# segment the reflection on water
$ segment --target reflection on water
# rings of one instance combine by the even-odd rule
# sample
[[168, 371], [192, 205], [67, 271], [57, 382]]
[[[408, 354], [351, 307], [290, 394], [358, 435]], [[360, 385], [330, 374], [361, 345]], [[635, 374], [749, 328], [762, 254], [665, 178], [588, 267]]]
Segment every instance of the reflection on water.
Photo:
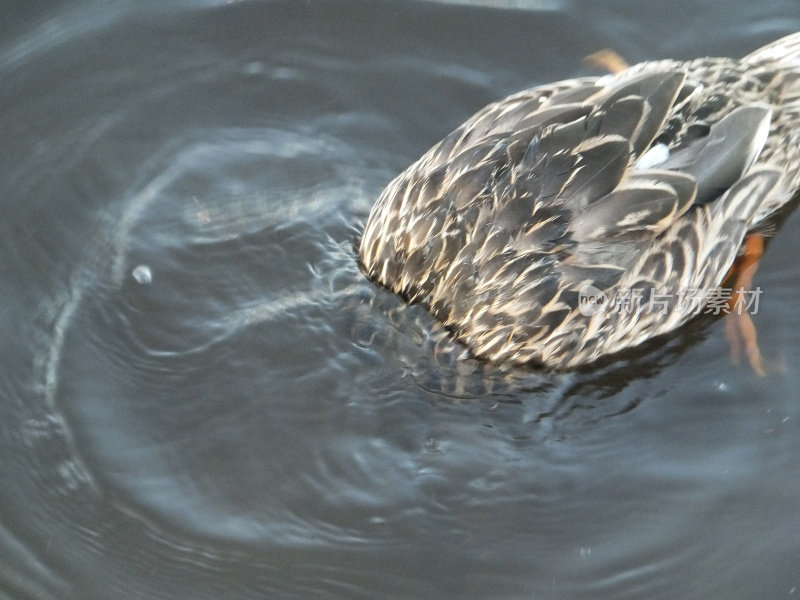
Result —
[[[3, 249], [1, 410], [0, 595], [11, 598], [183, 597], [706, 598], [781, 597], [797, 591], [798, 469], [798, 330], [784, 325], [794, 319], [798, 217], [789, 214], [763, 261], [757, 281], [765, 291], [757, 322], [766, 353], [784, 359], [787, 371], [764, 380], [730, 364], [721, 321], [704, 319], [670, 337], [581, 372], [554, 374], [493, 366], [471, 359], [418, 307], [409, 307], [363, 279], [354, 252], [361, 225], [381, 188], [422, 151], [488, 101], [537, 82], [580, 74], [580, 58], [610, 44], [634, 59], [709, 52], [742, 54], [800, 26], [800, 14], [792, 2], [765, 2], [755, 17], [750, 8], [720, 1], [713, 24], [643, 6], [634, 16], [615, 3], [507, 2], [396, 3], [239, 3], [188, 1], [166, 6], [120, 1], [97, 7], [32, 8], [3, 28], [0, 64], [4, 160], [0, 162]], [[678, 37], [653, 36], [667, 27]]]

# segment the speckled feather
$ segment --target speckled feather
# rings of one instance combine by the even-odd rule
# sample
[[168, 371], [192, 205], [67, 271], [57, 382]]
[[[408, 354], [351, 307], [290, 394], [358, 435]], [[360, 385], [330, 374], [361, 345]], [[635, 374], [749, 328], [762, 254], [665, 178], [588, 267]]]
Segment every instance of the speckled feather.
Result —
[[[741, 59], [707, 58], [687, 62], [663, 61], [639, 64], [615, 75], [571, 80], [523, 91], [484, 108], [440, 142], [387, 186], [369, 216], [358, 250], [363, 269], [370, 278], [412, 302], [422, 303], [478, 356], [492, 361], [529, 362], [562, 369], [577, 366], [675, 329], [696, 313], [696, 306], [679, 302], [681, 290], [699, 290], [703, 301], [720, 285], [748, 231], [780, 208], [800, 184], [800, 34], [794, 34]], [[601, 310], [585, 315], [578, 306], [580, 289], [591, 286], [611, 298], [622, 294], [659, 295], [659, 310]]]

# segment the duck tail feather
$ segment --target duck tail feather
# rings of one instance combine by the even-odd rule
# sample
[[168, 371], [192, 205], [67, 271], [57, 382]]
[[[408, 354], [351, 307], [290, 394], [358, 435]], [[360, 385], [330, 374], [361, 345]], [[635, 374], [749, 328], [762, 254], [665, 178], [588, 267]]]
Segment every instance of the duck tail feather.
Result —
[[762, 47], [745, 57], [743, 61], [750, 63], [760, 64], [769, 63], [780, 63], [789, 66], [800, 67], [800, 32], [796, 32], [773, 42]]

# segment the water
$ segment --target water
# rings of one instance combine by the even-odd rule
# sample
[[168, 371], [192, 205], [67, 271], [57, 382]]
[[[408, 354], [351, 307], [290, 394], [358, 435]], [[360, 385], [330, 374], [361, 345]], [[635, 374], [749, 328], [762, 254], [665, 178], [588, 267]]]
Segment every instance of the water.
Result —
[[529, 85], [585, 74], [579, 60], [596, 49], [612, 46], [631, 61], [710, 54], [740, 55], [800, 27], [800, 8], [793, 2], [636, 3], [551, 0], [536, 2], [132, 2], [116, 2], [11, 6], [0, 20], [0, 201], [3, 207], [0, 324], [0, 598], [628, 598], [778, 598], [800, 594], [799, 335], [796, 318], [800, 216], [789, 214], [763, 260], [756, 281], [764, 291], [756, 322], [764, 352], [785, 369], [764, 379], [730, 362], [722, 320], [702, 319], [664, 341], [591, 369], [563, 375], [507, 370], [464, 359], [424, 312], [363, 281], [353, 247], [375, 197], [394, 175], [483, 104]]

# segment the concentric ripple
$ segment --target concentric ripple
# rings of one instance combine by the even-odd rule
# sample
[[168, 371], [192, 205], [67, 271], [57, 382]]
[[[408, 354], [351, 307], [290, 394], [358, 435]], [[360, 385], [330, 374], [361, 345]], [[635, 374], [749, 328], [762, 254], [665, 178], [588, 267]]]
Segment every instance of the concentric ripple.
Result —
[[[797, 217], [789, 217], [759, 270], [766, 305], [757, 320], [767, 353], [783, 356], [788, 371], [765, 381], [731, 365], [721, 322], [712, 320], [590, 370], [559, 375], [488, 365], [469, 358], [425, 312], [364, 280], [354, 253], [361, 225], [382, 186], [438, 138], [493, 98], [542, 80], [578, 75], [581, 56], [615, 40], [628, 39], [634, 54], [656, 54], [676, 41], [640, 48], [615, 12], [574, 2], [537, 2], [513, 11], [516, 2], [417, 3], [347, 2], [229, 2], [208, 0], [156, 3], [117, 1], [61, 8], [33, 7], [0, 43], [0, 122], [5, 153], [1, 161], [0, 390], [0, 596], [12, 598], [530, 598], [783, 597], [796, 586], [797, 512], [798, 332], [784, 324], [793, 318]], [[759, 36], [772, 27], [800, 28], [789, 4], [762, 7], [763, 21], [734, 2]], [[732, 45], [757, 43], [729, 23], [717, 33]]]

